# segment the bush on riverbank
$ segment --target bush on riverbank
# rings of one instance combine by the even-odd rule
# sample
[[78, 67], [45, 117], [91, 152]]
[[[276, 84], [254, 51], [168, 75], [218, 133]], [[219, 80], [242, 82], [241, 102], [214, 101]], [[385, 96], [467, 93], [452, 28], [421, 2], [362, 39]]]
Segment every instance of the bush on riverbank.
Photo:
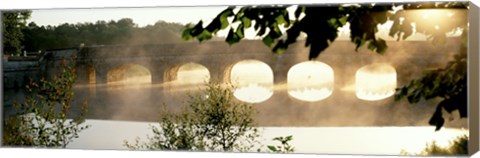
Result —
[[435, 156], [456, 155], [468, 155], [468, 143], [469, 137], [466, 135], [461, 135], [463, 136], [459, 136], [452, 141], [450, 142], [449, 146], [445, 147], [440, 147], [435, 141], [429, 144], [419, 153], [410, 153], [403, 151], [402, 151], [401, 155], [414, 155], [431, 156]]
[[82, 125], [84, 121], [84, 115], [87, 110], [87, 102], [83, 102], [80, 106], [81, 110], [80, 115], [72, 119], [69, 113], [72, 108], [74, 93], [72, 89], [76, 79], [75, 62], [72, 58], [71, 60], [65, 60], [61, 63], [62, 71], [51, 80], [42, 79], [38, 84], [31, 80], [26, 88], [27, 95], [24, 103], [14, 103], [17, 110], [17, 115], [8, 116], [4, 121], [3, 140], [3, 146], [14, 146], [53, 147], [58, 147], [65, 148], [73, 139], [78, 137], [78, 133], [89, 127], [86, 125]]
[[250, 151], [254, 148], [260, 146], [258, 139], [260, 135], [253, 118], [256, 111], [252, 105], [235, 100], [233, 93], [232, 86], [224, 87], [219, 84], [211, 83], [207, 83], [206, 88], [201, 91], [189, 96], [186, 103], [181, 111], [177, 112], [168, 111], [166, 108], [162, 112], [158, 127], [151, 126], [154, 135], [146, 142], [141, 142], [138, 138], [134, 145], [126, 141], [124, 145], [131, 149], [164, 150], [178, 150], [201, 151]]

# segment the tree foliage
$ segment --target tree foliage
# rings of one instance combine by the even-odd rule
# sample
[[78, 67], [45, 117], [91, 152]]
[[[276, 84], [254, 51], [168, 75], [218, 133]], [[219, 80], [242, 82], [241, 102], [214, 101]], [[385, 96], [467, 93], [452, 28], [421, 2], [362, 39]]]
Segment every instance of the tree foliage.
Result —
[[106, 45], [134, 45], [159, 44], [181, 42], [182, 40], [180, 35], [185, 26], [177, 23], [171, 23], [163, 21], [159, 21], [152, 25], [141, 27], [134, 23], [132, 19], [125, 18], [115, 21], [98, 21], [94, 23], [89, 22], [73, 24], [66, 23], [55, 26], [39, 26], [33, 22], [29, 23], [27, 27], [23, 28], [22, 31], [25, 35], [25, 39], [22, 44], [25, 45], [25, 50], [30, 51], [79, 47], [81, 45], [87, 46]]
[[31, 11], [5, 11], [7, 12], [2, 12], [2, 28], [3, 38], [2, 42], [4, 51], [3, 49], [4, 54], [19, 54], [23, 48], [22, 41], [24, 37], [22, 30], [26, 25], [26, 20], [30, 17], [31, 13]]
[[[444, 124], [441, 109], [445, 109], [449, 112], [459, 110], [462, 117], [467, 117], [466, 112], [467, 107], [466, 100], [466, 49], [468, 26], [467, 14], [468, 2], [426, 2], [418, 3], [349, 4], [345, 5], [329, 4], [320, 6], [310, 5], [299, 5], [293, 13], [289, 13], [288, 5], [229, 7], [217, 15], [208, 25], [203, 26], [203, 20], [194, 25], [190, 24], [184, 31], [182, 36], [186, 41], [195, 38], [201, 42], [209, 39], [220, 30], [228, 29], [229, 33], [225, 41], [230, 44], [234, 44], [243, 39], [245, 30], [252, 27], [256, 32], [256, 36], [261, 37], [264, 44], [270, 48], [275, 53], [282, 53], [290, 44], [295, 43], [302, 33], [306, 33], [305, 46], [311, 48], [308, 59], [312, 60], [319, 56], [338, 36], [337, 32], [339, 28], [349, 24], [351, 42], [355, 43], [355, 50], [365, 45], [371, 50], [383, 55], [388, 49], [385, 40], [376, 36], [378, 30], [377, 26], [391, 20], [393, 24], [390, 29], [389, 35], [400, 40], [405, 40], [415, 32], [425, 34], [434, 44], [439, 45], [445, 43], [448, 33], [454, 31], [462, 31], [462, 48], [456, 58], [445, 67], [427, 73], [421, 78], [397, 90], [396, 100], [407, 97], [409, 102], [415, 103], [422, 99], [442, 98], [443, 100], [438, 106], [429, 123], [436, 126], [438, 131]], [[427, 19], [419, 18], [416, 12], [429, 9], [456, 9], [456, 14]], [[293, 20], [288, 14], [293, 14]], [[441, 22], [441, 26], [437, 25]]]
[[445, 147], [443, 147], [439, 146], [434, 140], [432, 143], [427, 144], [425, 148], [419, 153], [410, 153], [405, 151], [401, 151], [402, 156], [403, 155], [412, 155], [431, 156], [435, 156], [460, 155], [468, 155], [468, 143], [469, 137], [466, 135], [462, 135], [455, 138], [452, 142], [451, 140], [449, 146]]
[[[75, 107], [73, 104], [74, 93], [72, 88], [76, 78], [74, 59], [66, 60], [62, 63], [62, 71], [51, 81], [43, 79], [38, 83], [34, 83], [32, 79], [26, 89], [28, 94], [24, 103], [14, 103], [14, 106], [18, 109], [17, 114], [6, 117], [4, 121], [3, 141], [3, 145], [8, 146], [23, 146], [46, 147], [60, 147], [65, 148], [73, 139], [78, 137], [78, 133], [87, 128], [87, 125], [82, 125], [84, 121], [84, 115], [87, 111], [87, 102], [83, 102], [79, 107]], [[72, 108], [79, 108], [80, 114], [72, 119]]]
[[125, 146], [131, 149], [145, 149], [152, 150], [156, 149], [165, 150], [213, 151], [248, 151], [259, 145], [258, 139], [259, 134], [254, 122], [253, 117], [256, 112], [253, 105], [243, 103], [233, 99], [232, 87], [223, 87], [219, 84], [209, 83], [204, 90], [189, 96], [188, 101], [180, 112], [163, 111], [158, 127], [151, 126], [153, 133], [153, 137], [149, 137], [147, 142], [142, 142], [137, 138], [135, 145], [125, 141]]
[[283, 137], [276, 137], [272, 139], [275, 141], [281, 142], [279, 143], [282, 145], [273, 146], [275, 145], [269, 145], [267, 146], [269, 151], [277, 153], [289, 153], [294, 152], [294, 147], [289, 144], [290, 141], [294, 139], [293, 138], [290, 134], [289, 136]]

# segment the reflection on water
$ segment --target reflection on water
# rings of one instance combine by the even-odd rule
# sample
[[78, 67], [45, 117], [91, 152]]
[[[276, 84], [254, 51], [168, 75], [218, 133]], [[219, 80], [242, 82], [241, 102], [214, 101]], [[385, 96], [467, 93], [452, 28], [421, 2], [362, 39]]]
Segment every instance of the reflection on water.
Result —
[[230, 82], [237, 87], [234, 92], [234, 96], [238, 99], [245, 102], [252, 103], [258, 103], [263, 102], [270, 98], [273, 94], [273, 72], [271, 68], [267, 64], [257, 60], [244, 60], [235, 64], [232, 68], [230, 76]]
[[[427, 102], [421, 102], [417, 105], [410, 104], [406, 101], [395, 102], [392, 98], [379, 101], [362, 101], [355, 97], [355, 92], [336, 93], [321, 101], [311, 102], [302, 101], [292, 97], [287, 91], [287, 84], [280, 84], [273, 86], [272, 90], [260, 84], [253, 84], [248, 87], [233, 92], [236, 98], [245, 97], [260, 103], [255, 103], [255, 107], [258, 111], [254, 118], [260, 126], [315, 126], [320, 127], [343, 126], [426, 126], [438, 102], [434, 100]], [[172, 83], [152, 84], [119, 85], [111, 84], [92, 84], [74, 85], [75, 95], [74, 102], [80, 105], [84, 100], [88, 101], [89, 110], [86, 115], [87, 119], [135, 121], [157, 121], [164, 105], [171, 110], [179, 110], [187, 101], [188, 95], [203, 87], [197, 84], [177, 85]], [[24, 95], [24, 91], [5, 90], [4, 107], [6, 115], [12, 114], [13, 109], [11, 105], [14, 100], [21, 102]], [[457, 119], [446, 122], [446, 126], [458, 128], [467, 127], [467, 119]], [[72, 106], [73, 113], [81, 111], [79, 106]], [[309, 97], [306, 93], [303, 97]], [[455, 119], [457, 113], [453, 113]], [[391, 116], [385, 119], [386, 115]]]
[[237, 88], [234, 92], [234, 96], [240, 100], [251, 103], [259, 103], [264, 101], [268, 99], [273, 95], [273, 91], [268, 89], [268, 88], [261, 86], [260, 86], [257, 84], [253, 83], [246, 86]]
[[[468, 134], [468, 130], [456, 129], [443, 129], [435, 133], [432, 127], [259, 127], [263, 133], [261, 140], [265, 145], [275, 145], [279, 142], [274, 142], [270, 139], [279, 136], [293, 135], [293, 139], [291, 143], [297, 153], [352, 154], [377, 154], [398, 155], [402, 149], [411, 152], [419, 152], [425, 147], [426, 143], [435, 140], [441, 146], [446, 146], [451, 139], [463, 134]], [[115, 121], [87, 120], [86, 124], [92, 125], [91, 128], [81, 132], [78, 138], [68, 145], [67, 148], [84, 149], [127, 149], [122, 145], [124, 140], [133, 142], [137, 136], [145, 140], [147, 134], [152, 136], [149, 125], [158, 125], [153, 122], [135, 122]]]
[[359, 99], [367, 100], [372, 101], [379, 100], [387, 98], [391, 96], [395, 93], [395, 89], [397, 85], [397, 76], [395, 68], [388, 64], [380, 63], [368, 65], [359, 69], [356, 73], [356, 94]]
[[303, 89], [293, 90], [289, 91], [289, 94], [294, 97], [301, 100], [306, 101], [313, 102], [325, 99], [326, 98], [332, 94], [332, 89], [324, 88], [319, 89], [309, 88], [305, 88]]
[[131, 86], [138, 86], [142, 84], [150, 84], [151, 82], [151, 76], [131, 76], [133, 77], [128, 77], [123, 80], [113, 81], [108, 82], [109, 85], [118, 86], [123, 86], [125, 87], [126, 85]]
[[300, 100], [305, 101], [313, 102], [322, 100], [328, 97], [333, 93], [334, 85], [334, 73], [332, 68], [328, 65], [322, 62], [314, 61], [308, 61], [293, 65], [288, 72], [288, 93], [295, 98]]

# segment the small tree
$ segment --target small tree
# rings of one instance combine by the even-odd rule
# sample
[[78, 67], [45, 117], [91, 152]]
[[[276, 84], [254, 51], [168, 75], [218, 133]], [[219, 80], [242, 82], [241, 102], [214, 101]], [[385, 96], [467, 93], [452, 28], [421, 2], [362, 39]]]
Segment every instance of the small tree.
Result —
[[255, 125], [253, 117], [256, 111], [252, 105], [237, 101], [234, 97], [231, 86], [223, 87], [219, 84], [209, 83], [203, 91], [198, 92], [193, 95], [189, 95], [189, 99], [184, 107], [178, 112], [174, 113], [167, 110], [164, 110], [159, 123], [159, 127], [151, 126], [154, 136], [149, 138], [149, 142], [140, 142], [138, 137], [135, 144], [130, 144], [126, 140], [124, 145], [131, 149], [147, 149], [152, 150], [156, 149], [165, 150], [179, 150], [202, 151], [249, 151], [260, 144], [258, 140], [259, 134], [258, 130]]
[[87, 110], [87, 101], [83, 102], [79, 116], [71, 120], [69, 117], [71, 111], [74, 93], [72, 88], [76, 78], [75, 65], [74, 58], [69, 61], [65, 60], [61, 63], [62, 71], [51, 81], [42, 78], [39, 84], [35, 83], [32, 79], [26, 89], [28, 94], [24, 103], [13, 103], [18, 111], [17, 114], [7, 117], [4, 122], [5, 128], [3, 136], [3, 145], [10, 146], [24, 146], [47, 147], [61, 147], [65, 148], [67, 144], [71, 142], [73, 138], [77, 138], [79, 132], [89, 127], [85, 125], [81, 125], [84, 121], [84, 115]]

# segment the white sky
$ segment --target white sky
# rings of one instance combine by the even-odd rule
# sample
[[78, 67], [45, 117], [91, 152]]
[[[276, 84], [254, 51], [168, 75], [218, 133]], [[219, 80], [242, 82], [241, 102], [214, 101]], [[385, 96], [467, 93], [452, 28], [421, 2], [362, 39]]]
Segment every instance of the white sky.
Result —
[[163, 20], [169, 22], [175, 22], [183, 24], [191, 23], [195, 23], [200, 20], [209, 21], [215, 17], [220, 12], [227, 7], [213, 6], [211, 7], [161, 7], [127, 8], [107, 8], [97, 9], [99, 8], [91, 9], [53, 9], [33, 10], [29, 22], [33, 21], [39, 25], [58, 25], [64, 23], [74, 23], [95, 22], [99, 20], [109, 21], [114, 20], [116, 21], [123, 18], [131, 18], [139, 26], [153, 25], [156, 21]]

